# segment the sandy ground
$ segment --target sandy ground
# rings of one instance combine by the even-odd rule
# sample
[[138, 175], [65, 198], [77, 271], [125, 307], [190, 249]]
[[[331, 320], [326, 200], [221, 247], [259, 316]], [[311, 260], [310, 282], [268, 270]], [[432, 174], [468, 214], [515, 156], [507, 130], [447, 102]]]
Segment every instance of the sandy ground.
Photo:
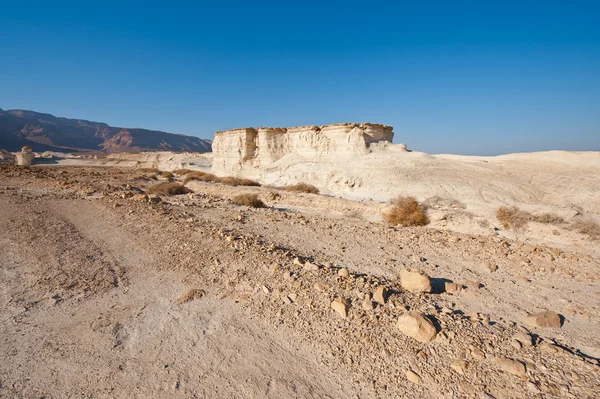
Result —
[[[155, 183], [147, 173], [130, 169], [54, 166], [23, 168], [0, 166], [0, 397], [227, 397], [246, 398], [363, 397], [494, 397], [498, 398], [543, 397], [594, 398], [600, 385], [600, 320], [600, 260], [593, 240], [564, 231], [559, 244], [539, 233], [542, 226], [518, 233], [497, 230], [489, 226], [467, 234], [454, 227], [481, 223], [450, 207], [431, 210], [434, 215], [447, 214], [426, 228], [397, 228], [380, 223], [380, 213], [385, 205], [261, 188], [226, 187], [218, 184], [191, 182], [194, 194], [164, 197], [155, 203], [140, 198], [139, 191]], [[394, 323], [408, 309], [421, 312], [434, 319], [439, 336], [426, 345], [402, 334]], [[401, 268], [417, 267], [433, 277], [433, 294], [413, 294], [402, 289], [398, 275]], [[548, 309], [565, 316], [564, 325], [558, 329], [527, 327], [525, 315]], [[236, 206], [230, 198], [242, 192], [257, 192], [268, 204], [267, 210]], [[385, 304], [364, 310], [359, 299], [383, 284], [392, 293]], [[527, 370], [516, 376], [499, 367], [498, 359], [517, 359]], [[346, 297], [351, 304], [345, 320], [329, 307], [335, 297]], [[454, 295], [443, 292], [445, 281], [453, 281], [469, 287]], [[529, 333], [534, 345], [517, 344], [513, 337], [520, 332]], [[179, 299], [193, 288], [204, 292], [185, 304]], [[314, 263], [319, 270], [305, 269], [295, 258]], [[420, 376], [418, 384], [406, 378], [409, 369]], [[337, 275], [341, 266], [350, 269], [348, 278]], [[488, 264], [498, 265], [498, 270], [490, 273]], [[455, 366], [457, 360], [465, 363], [459, 371]]]

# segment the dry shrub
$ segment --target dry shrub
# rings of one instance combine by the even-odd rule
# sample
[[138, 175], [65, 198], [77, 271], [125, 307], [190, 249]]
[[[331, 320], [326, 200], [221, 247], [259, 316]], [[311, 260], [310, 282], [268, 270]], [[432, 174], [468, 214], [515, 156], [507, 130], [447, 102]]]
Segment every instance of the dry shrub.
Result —
[[215, 182], [220, 183], [225, 185], [236, 186], [260, 186], [260, 184], [256, 181], [244, 178], [242, 178], [227, 176], [229, 177], [217, 178]]
[[242, 194], [235, 196], [233, 199], [234, 202], [239, 205], [243, 205], [256, 208], [262, 208], [266, 207], [266, 206], [262, 200], [260, 200], [256, 194]]
[[159, 169], [155, 168], [139, 168], [138, 170], [145, 173], [151, 173], [158, 174], [160, 173]]
[[496, 217], [502, 224], [504, 228], [520, 229], [527, 225], [527, 223], [531, 220], [532, 216], [527, 212], [521, 210], [515, 206], [508, 207], [499, 207], [496, 213]]
[[194, 180], [208, 182], [220, 183], [225, 185], [234, 186], [261, 186], [258, 182], [248, 179], [228, 176], [229, 177], [218, 177], [213, 174], [199, 171], [188, 173], [182, 184], [186, 184], [190, 181]]
[[304, 183], [299, 183], [297, 184], [288, 186], [280, 187], [280, 189], [281, 189], [292, 192], [299, 192], [304, 193], [319, 194], [319, 189], [316, 187], [312, 185]]
[[593, 239], [600, 239], [600, 224], [592, 219], [579, 218], [572, 223], [571, 228], [577, 231], [581, 234], [587, 235]]
[[344, 211], [344, 216], [351, 219], [362, 219], [363, 215], [359, 210], [349, 210], [345, 212]]
[[217, 178], [216, 176], [210, 173], [208, 173], [200, 171], [194, 171], [187, 174], [182, 184], [186, 184], [190, 181], [196, 180], [197, 181], [214, 182]]
[[174, 195], [179, 195], [189, 193], [192, 191], [184, 186], [178, 183], [172, 182], [164, 182], [152, 186], [147, 189], [146, 192], [148, 194]]
[[564, 219], [559, 216], [554, 214], [546, 213], [539, 215], [534, 215], [515, 206], [508, 207], [499, 207], [496, 213], [497, 218], [505, 228], [520, 229], [527, 225], [528, 222], [534, 222], [546, 224], [554, 224], [556, 225], [564, 223]]
[[198, 299], [207, 294], [206, 293], [205, 291], [200, 289], [191, 289], [188, 291], [183, 295], [179, 298], [176, 300], [177, 304], [183, 304], [187, 303], [196, 299]]
[[162, 172], [160, 174], [161, 177], [169, 179], [169, 180], [173, 178], [174, 176], [174, 174], [170, 172], [166, 171]]
[[553, 224], [555, 225], [564, 223], [564, 219], [561, 217], [557, 215], [548, 213], [544, 213], [544, 214], [537, 216], [533, 216], [533, 221], [540, 223], [547, 224]]
[[188, 174], [195, 171], [188, 169], [177, 169], [173, 171], [174, 174], [179, 176]]
[[423, 226], [429, 223], [425, 208], [413, 197], [399, 197], [394, 200], [392, 209], [384, 215], [386, 221], [392, 225], [411, 226]]

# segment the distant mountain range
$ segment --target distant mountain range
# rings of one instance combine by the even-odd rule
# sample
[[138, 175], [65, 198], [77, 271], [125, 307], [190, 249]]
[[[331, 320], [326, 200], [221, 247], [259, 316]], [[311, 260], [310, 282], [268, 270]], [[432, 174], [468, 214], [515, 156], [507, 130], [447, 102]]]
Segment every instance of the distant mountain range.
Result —
[[99, 151], [122, 152], [157, 151], [192, 152], [211, 152], [211, 141], [196, 137], [145, 129], [112, 127], [105, 123], [76, 119], [71, 119], [25, 110], [0, 110], [0, 149], [5, 149], [9, 151], [17, 151], [27, 144], [35, 151]]

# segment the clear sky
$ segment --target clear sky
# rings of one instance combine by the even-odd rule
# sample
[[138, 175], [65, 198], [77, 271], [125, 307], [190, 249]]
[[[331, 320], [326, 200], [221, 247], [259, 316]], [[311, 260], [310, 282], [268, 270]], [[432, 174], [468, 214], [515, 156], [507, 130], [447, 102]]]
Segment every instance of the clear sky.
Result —
[[214, 131], [247, 126], [286, 126], [368, 121], [393, 125], [397, 143], [406, 142], [411, 149], [434, 153], [488, 154], [551, 149], [600, 150], [600, 1], [560, 1], [324, 1], [247, 1], [172, 2], [58, 1], [4, 1], [0, 5], [0, 109], [24, 108], [57, 115], [105, 122], [115, 126], [150, 128], [211, 138]]

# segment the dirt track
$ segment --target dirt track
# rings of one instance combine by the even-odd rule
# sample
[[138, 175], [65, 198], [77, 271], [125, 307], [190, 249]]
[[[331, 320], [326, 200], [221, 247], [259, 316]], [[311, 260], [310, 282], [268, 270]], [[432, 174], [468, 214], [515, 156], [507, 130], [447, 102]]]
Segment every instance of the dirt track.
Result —
[[[535, 396], [537, 390], [547, 396], [594, 397], [600, 376], [597, 359], [600, 346], [598, 259], [540, 246], [529, 246], [500, 237], [471, 236], [426, 228], [400, 229], [358, 219], [323, 216], [327, 209], [313, 215], [275, 209], [256, 210], [234, 205], [228, 198], [231, 188], [194, 182], [194, 195], [163, 198], [167, 203], [157, 204], [135, 200], [135, 189], [152, 183], [142, 172], [72, 167], [20, 169], [2, 166], [0, 177], [0, 284], [0, 397], [361, 397], [402, 396], [419, 397], [480, 397], [484, 392], [497, 398]], [[566, 316], [568, 322], [559, 330], [531, 330], [568, 352], [544, 353], [539, 346], [516, 348], [511, 339], [526, 313], [548, 308]], [[456, 295], [440, 293], [419, 296], [402, 291], [397, 282], [397, 272], [404, 267], [419, 267], [433, 277], [437, 288], [447, 280], [462, 282], [473, 280], [484, 284], [481, 289], [468, 289]], [[444, 333], [432, 343], [422, 344], [402, 335], [393, 324], [406, 307], [432, 315]], [[394, 291], [388, 304], [368, 312], [360, 307], [358, 296], [376, 285], [385, 285]], [[498, 370], [492, 359], [503, 356], [518, 359], [527, 365], [527, 375], [519, 377]], [[344, 294], [352, 303], [349, 319], [342, 319], [329, 308], [330, 300]], [[180, 305], [176, 300], [191, 288], [206, 290], [206, 296]], [[292, 261], [296, 256], [321, 266], [318, 271], [307, 271]], [[470, 365], [464, 373], [454, 372], [451, 362], [464, 359]], [[409, 368], [423, 377], [420, 385], [408, 381], [404, 375]], [[331, 287], [326, 293], [313, 290], [314, 283], [324, 281]], [[346, 280], [336, 275], [342, 265], [354, 273]], [[499, 271], [490, 274], [485, 265], [489, 262], [499, 265]], [[485, 359], [474, 358], [472, 346], [485, 352]]]

